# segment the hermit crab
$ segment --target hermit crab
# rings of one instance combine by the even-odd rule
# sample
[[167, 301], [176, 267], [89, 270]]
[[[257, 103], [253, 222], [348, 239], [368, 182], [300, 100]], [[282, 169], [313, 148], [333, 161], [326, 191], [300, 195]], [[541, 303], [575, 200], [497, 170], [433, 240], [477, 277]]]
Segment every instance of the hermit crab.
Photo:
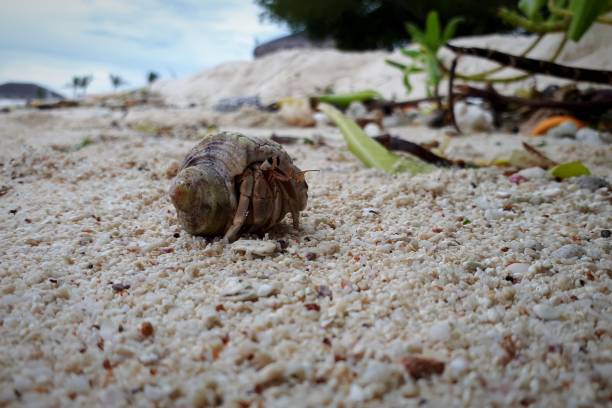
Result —
[[223, 234], [225, 240], [230, 242], [236, 239], [240, 232], [263, 232], [278, 224], [287, 213], [291, 213], [294, 228], [299, 229], [299, 213], [306, 208], [308, 186], [304, 178], [304, 173], [294, 165], [291, 158], [280, 145], [270, 140], [247, 136], [231, 132], [221, 132], [207, 137], [194, 147], [185, 158], [179, 171], [169, 191], [170, 198], [176, 209], [179, 223], [190, 234], [211, 236]]

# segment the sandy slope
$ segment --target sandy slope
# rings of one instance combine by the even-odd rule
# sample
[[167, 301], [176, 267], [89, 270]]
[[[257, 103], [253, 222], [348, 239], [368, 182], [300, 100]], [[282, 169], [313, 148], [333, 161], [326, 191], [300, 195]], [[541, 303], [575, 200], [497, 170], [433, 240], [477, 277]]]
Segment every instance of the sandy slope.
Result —
[[[384, 58], [391, 58], [408, 64], [409, 60], [397, 51], [393, 53], [381, 52], [348, 53], [335, 50], [288, 50], [251, 61], [229, 62], [203, 71], [193, 76], [172, 80], [159, 81], [152, 89], [162, 94], [167, 103], [183, 107], [194, 103], [209, 110], [223, 98], [259, 95], [263, 103], [271, 103], [285, 97], [308, 97], [324, 93], [327, 88], [337, 92], [347, 92], [365, 89], [375, 89], [386, 98], [407, 99], [400, 71], [386, 64]], [[566, 65], [599, 69], [609, 69], [612, 64], [612, 26], [596, 25], [577, 43], [569, 42], [559, 57], [558, 62]], [[454, 44], [495, 49], [518, 55], [531, 44], [532, 38], [526, 36], [491, 35], [487, 36], [455, 39]], [[550, 34], [528, 55], [533, 58], [547, 59], [552, 56], [561, 40], [560, 34]], [[458, 66], [458, 72], [473, 74], [496, 66], [488, 61], [479, 58], [463, 57]], [[551, 83], [564, 83], [558, 79], [537, 75], [534, 79], [497, 88], [507, 91], [536, 84], [540, 89]], [[409, 97], [416, 98], [425, 96], [424, 73], [412, 76], [413, 90]], [[453, 56], [452, 52], [442, 48], [441, 56], [448, 68]], [[500, 73], [501, 78], [515, 75], [520, 72], [509, 69]], [[446, 89], [445, 83], [441, 89]]]
[[[220, 404], [228, 406], [390, 406], [603, 406], [611, 400], [611, 244], [601, 231], [612, 226], [611, 192], [579, 190], [573, 183], [538, 179], [514, 185], [498, 170], [448, 170], [417, 177], [387, 175], [364, 168], [342, 149], [335, 130], [298, 130], [299, 134], [324, 133], [330, 145], [316, 148], [302, 145], [288, 147], [300, 167], [321, 171], [307, 174], [311, 196], [299, 232], [282, 225], [264, 238], [278, 245], [277, 253], [261, 258], [243, 255], [222, 244], [188, 236], [179, 229], [166, 194], [172, 163], [181, 159], [195, 141], [169, 137], [157, 138], [110, 126], [120, 116], [101, 110], [80, 109], [45, 113], [13, 113], [0, 117], [1, 184], [9, 189], [0, 199], [0, 406], [124, 406], [202, 406]], [[545, 151], [557, 160], [583, 159], [600, 175], [612, 178], [612, 149], [549, 141]], [[474, 135], [454, 140], [449, 151], [456, 157], [473, 158], [520, 144], [518, 135]], [[414, 381], [403, 364], [414, 356], [427, 356], [447, 363], [443, 374]], [[413, 140], [441, 139], [437, 132], [414, 127], [397, 130]], [[74, 152], [69, 149], [88, 135], [94, 143]], [[578, 257], [558, 250], [568, 244]]]

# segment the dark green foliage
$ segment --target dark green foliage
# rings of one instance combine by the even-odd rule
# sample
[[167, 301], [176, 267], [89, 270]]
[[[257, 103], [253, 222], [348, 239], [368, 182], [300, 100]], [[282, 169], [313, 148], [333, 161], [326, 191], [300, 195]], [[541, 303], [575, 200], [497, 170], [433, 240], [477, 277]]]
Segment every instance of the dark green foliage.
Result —
[[499, 31], [502, 26], [496, 13], [500, 6], [516, 7], [516, 0], [420, 0], [416, 1], [404, 0], [255, 0], [265, 9], [263, 16], [275, 21], [286, 22], [293, 31], [304, 30], [312, 39], [335, 38], [338, 48], [358, 50], [381, 48], [389, 48], [406, 42], [405, 23], [409, 22], [419, 26], [424, 26], [428, 11], [433, 9], [437, 10], [442, 21], [449, 21], [457, 15], [465, 16], [465, 20], [458, 29], [457, 35], [478, 34]]
[[160, 76], [157, 72], [153, 71], [149, 71], [147, 75], [147, 82], [150, 86], [151, 85], [156, 81], [158, 80]]
[[112, 86], [115, 91], [120, 87], [126, 85], [126, 81], [121, 77], [119, 75], [109, 74], [109, 78]]
[[91, 83], [93, 81], [93, 77], [90, 75], [86, 75], [84, 76], [73, 76], [67, 86], [72, 88], [74, 93], [74, 97], [77, 98], [78, 90], [81, 89], [84, 96], [88, 87]]
[[612, 10], [612, 0], [519, 0], [517, 6], [518, 10], [503, 8], [499, 10], [499, 15], [505, 23], [534, 33], [565, 32], [568, 39], [577, 42], [596, 21], [611, 24], [610, 20], [605, 18], [605, 14]]
[[584, 0], [570, 0], [569, 9], [573, 15], [570, 25], [567, 32], [569, 38], [574, 41], [578, 41], [582, 36], [591, 26], [600, 15], [608, 11], [610, 4], [610, 0], [592, 0], [588, 1]]

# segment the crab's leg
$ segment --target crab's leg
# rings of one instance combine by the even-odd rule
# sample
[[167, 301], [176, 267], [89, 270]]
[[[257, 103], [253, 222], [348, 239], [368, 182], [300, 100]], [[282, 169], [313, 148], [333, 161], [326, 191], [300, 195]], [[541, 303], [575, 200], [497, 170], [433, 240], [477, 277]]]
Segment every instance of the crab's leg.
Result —
[[252, 222], [253, 230], [258, 230], [268, 224], [274, 209], [273, 204], [274, 206], [272, 192], [268, 181], [260, 169], [254, 169], [254, 183], [252, 201], [252, 214], [253, 220]]
[[244, 224], [249, 213], [249, 208], [252, 195], [254, 182], [253, 177], [253, 173], [251, 169], [246, 169], [240, 178], [240, 195], [238, 205], [231, 226], [224, 235], [224, 239], [228, 242], [234, 241], [238, 233]]
[[267, 224], [264, 229], [268, 229], [275, 225], [282, 219], [285, 214], [284, 209], [284, 196], [283, 198], [284, 192], [276, 181], [271, 183], [272, 195], [272, 203], [271, 216]]
[[297, 206], [295, 202], [292, 200], [290, 204], [291, 211], [293, 224], [294, 229], [299, 230], [299, 215], [300, 211]]
[[278, 182], [279, 188], [284, 196], [285, 205], [288, 206], [288, 209], [292, 216], [293, 225], [294, 229], [299, 230], [299, 214], [300, 210], [295, 198], [295, 191], [294, 187], [291, 182]]

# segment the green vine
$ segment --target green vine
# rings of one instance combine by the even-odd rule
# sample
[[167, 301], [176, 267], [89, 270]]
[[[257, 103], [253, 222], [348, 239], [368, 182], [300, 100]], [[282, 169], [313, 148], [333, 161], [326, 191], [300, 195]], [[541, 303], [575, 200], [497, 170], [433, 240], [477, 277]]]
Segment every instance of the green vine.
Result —
[[[563, 32], [563, 37], [554, 52], [547, 60], [553, 63], [559, 58], [568, 40], [578, 41], [595, 22], [607, 24], [612, 24], [612, 20], [604, 15], [612, 9], [612, 0], [517, 0], [517, 10], [502, 8], [498, 14], [503, 21], [515, 27], [524, 29], [538, 35], [523, 51], [520, 56], [524, 57], [529, 55], [548, 33]], [[418, 49], [401, 49], [402, 54], [410, 58], [410, 62], [406, 64], [397, 61], [386, 59], [388, 64], [402, 71], [404, 86], [409, 94], [412, 89], [410, 78], [413, 73], [425, 72], [427, 80], [427, 94], [437, 96], [438, 88], [442, 78], [449, 75], [449, 70], [438, 57], [438, 50], [453, 37], [461, 18], [454, 18], [442, 31], [436, 10], [428, 14], [425, 27], [421, 30], [408, 22], [407, 28], [413, 43], [418, 44]], [[467, 81], [494, 83], [511, 83], [529, 78], [531, 73], [499, 78], [491, 77], [505, 68], [503, 65], [474, 74], [455, 73], [455, 78]]]

